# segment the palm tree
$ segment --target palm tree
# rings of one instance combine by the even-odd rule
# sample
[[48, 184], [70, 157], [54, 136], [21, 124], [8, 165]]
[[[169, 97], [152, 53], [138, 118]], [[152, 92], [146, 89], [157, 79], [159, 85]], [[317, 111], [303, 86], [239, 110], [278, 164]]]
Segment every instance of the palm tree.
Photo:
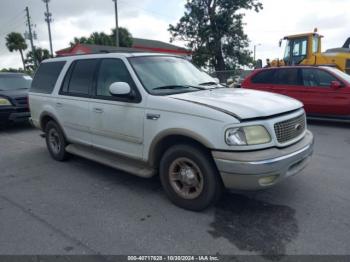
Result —
[[16, 32], [11, 32], [13, 33], [9, 33], [6, 37], [6, 45], [9, 51], [11, 52], [15, 51], [19, 51], [21, 56], [22, 61], [24, 70], [26, 69], [25, 64], [23, 53], [23, 51], [27, 49], [28, 46], [27, 45], [25, 41], [25, 40], [21, 34]]
[[36, 59], [39, 64], [43, 61], [43, 60], [48, 59], [51, 57], [49, 50], [45, 49], [43, 49], [39, 47], [35, 49], [35, 57], [34, 56], [32, 51], [28, 52], [26, 57], [25, 62], [28, 71], [29, 70], [34, 71], [38, 68], [37, 67], [35, 64], [35, 59]]

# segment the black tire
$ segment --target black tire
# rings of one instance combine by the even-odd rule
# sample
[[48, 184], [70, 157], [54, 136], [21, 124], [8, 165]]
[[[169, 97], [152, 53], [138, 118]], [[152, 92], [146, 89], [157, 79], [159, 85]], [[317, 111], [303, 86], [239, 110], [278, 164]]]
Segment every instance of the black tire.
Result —
[[[210, 155], [199, 147], [185, 144], [181, 144], [170, 147], [163, 156], [160, 162], [159, 172], [162, 185], [168, 198], [176, 205], [182, 208], [194, 211], [200, 211], [205, 209], [215, 203], [220, 197], [222, 193], [223, 186], [216, 167]], [[194, 191], [191, 193], [193, 198], [189, 199], [181, 194], [181, 186], [189, 188], [191, 186], [187, 184], [188, 181], [183, 182], [179, 180], [175, 182], [173, 180], [177, 180], [178, 176], [183, 177], [182, 174], [186, 174], [186, 172], [182, 173], [183, 168], [187, 169], [189, 166], [192, 171], [200, 170], [201, 174], [198, 172], [192, 172], [189, 174], [197, 174], [196, 183], [197, 187], [193, 187], [187, 192]], [[179, 171], [175, 172], [174, 169], [179, 162]], [[194, 192], [198, 186], [200, 189], [196, 192]], [[176, 174], [176, 175], [171, 179], [172, 174]]]
[[[46, 144], [49, 152], [52, 158], [58, 161], [63, 161], [67, 160], [69, 155], [66, 151], [65, 149], [67, 145], [67, 141], [66, 140], [63, 132], [57, 123], [53, 121], [49, 121], [46, 126], [45, 128], [45, 132]], [[51, 141], [49, 140], [53, 138], [54, 135], [57, 144], [56, 148]]]

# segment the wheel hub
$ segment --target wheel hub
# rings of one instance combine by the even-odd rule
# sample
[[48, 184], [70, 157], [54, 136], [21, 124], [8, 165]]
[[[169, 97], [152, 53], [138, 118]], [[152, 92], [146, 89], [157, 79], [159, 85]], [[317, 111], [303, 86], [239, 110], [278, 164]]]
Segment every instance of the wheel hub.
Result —
[[198, 197], [202, 192], [204, 184], [203, 176], [201, 170], [195, 162], [190, 159], [185, 157], [181, 157], [173, 161], [169, 168], [170, 184], [175, 191], [178, 195], [185, 199], [194, 199]]
[[187, 167], [183, 168], [182, 167], [180, 171], [181, 181], [187, 185], [194, 186], [196, 185], [196, 176], [194, 172], [191, 168]]

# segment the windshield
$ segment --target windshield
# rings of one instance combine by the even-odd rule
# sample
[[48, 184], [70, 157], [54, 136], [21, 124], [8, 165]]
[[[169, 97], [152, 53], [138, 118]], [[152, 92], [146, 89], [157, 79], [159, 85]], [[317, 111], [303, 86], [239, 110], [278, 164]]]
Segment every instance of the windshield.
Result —
[[21, 89], [29, 89], [32, 81], [32, 78], [28, 76], [24, 75], [0, 75], [0, 91], [16, 90]]
[[348, 85], [349, 83], [350, 85], [350, 75], [347, 74], [342, 71], [338, 70], [340, 69], [330, 67], [326, 67], [326, 68], [337, 76], [346, 81]]
[[147, 57], [131, 57], [129, 60], [143, 85], [149, 93], [156, 95], [167, 95], [176, 93], [191, 92], [209, 88], [218, 87], [216, 80], [204, 72], [200, 70], [187, 60], [178, 57], [158, 56], [149, 56]]

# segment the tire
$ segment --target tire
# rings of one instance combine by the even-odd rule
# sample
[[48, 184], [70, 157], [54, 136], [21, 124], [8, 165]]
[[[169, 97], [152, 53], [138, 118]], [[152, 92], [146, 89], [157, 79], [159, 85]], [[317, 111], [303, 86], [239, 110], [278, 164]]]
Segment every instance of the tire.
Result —
[[67, 145], [67, 142], [63, 133], [63, 132], [57, 123], [53, 121], [49, 121], [46, 126], [45, 128], [45, 132], [46, 144], [49, 152], [52, 158], [58, 161], [63, 161], [67, 160], [69, 155], [68, 154], [65, 149]]
[[162, 185], [168, 198], [176, 205], [182, 208], [194, 211], [200, 211], [205, 209], [215, 203], [221, 196], [223, 186], [216, 167], [210, 155], [200, 148], [198, 147], [185, 144], [171, 146], [163, 156], [160, 163], [159, 172]]

